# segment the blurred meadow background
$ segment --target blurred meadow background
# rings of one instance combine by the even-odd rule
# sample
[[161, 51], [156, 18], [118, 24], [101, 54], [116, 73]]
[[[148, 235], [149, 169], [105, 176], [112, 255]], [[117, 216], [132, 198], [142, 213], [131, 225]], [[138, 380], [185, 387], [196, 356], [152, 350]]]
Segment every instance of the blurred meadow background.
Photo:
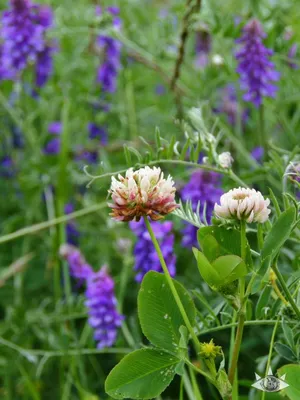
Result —
[[[121, 1], [57, 0], [2, 0], [0, 6], [0, 126], [1, 136], [0, 159], [1, 220], [0, 225], [0, 398], [12, 400], [25, 399], [59, 399], [102, 400], [111, 398], [104, 391], [104, 382], [109, 372], [126, 353], [146, 342], [139, 327], [136, 300], [142, 277], [147, 270], [159, 268], [150, 244], [136, 226], [114, 222], [109, 216], [107, 196], [112, 173], [163, 159], [162, 168], [174, 178], [179, 198], [207, 205], [207, 218], [210, 219], [213, 206], [223, 192], [239, 185], [238, 178], [267, 195], [271, 189], [280, 206], [284, 203], [281, 193], [288, 190], [295, 200], [298, 196], [297, 177], [292, 181], [286, 173], [291, 162], [299, 162], [300, 112], [299, 2], [295, 0], [197, 1], [125, 0]], [[165, 242], [165, 254], [176, 271], [176, 278], [192, 291], [197, 305], [199, 322], [204, 331], [231, 323], [232, 311], [220, 295], [210, 291], [197, 272], [191, 249], [195, 239], [193, 228], [172, 216], [168, 220], [171, 225], [157, 228], [158, 237]], [[102, 337], [94, 339], [94, 327], [88, 320], [85, 289], [80, 277], [72, 275], [72, 260], [64, 260], [59, 250], [66, 242], [78, 249], [94, 272], [106, 265], [109, 276], [114, 280], [118, 311], [124, 320], [115, 337], [101, 344]], [[263, 92], [263, 104], [258, 104], [246, 98], [236, 55], [242, 44], [236, 42], [243, 34], [243, 28], [255, 17], [266, 35], [261, 38], [265, 46], [274, 52], [270, 57], [278, 74], [272, 98]], [[267, 324], [247, 327], [239, 361], [240, 399], [258, 399], [258, 392], [250, 388], [256, 371], [264, 372], [273, 328]], [[220, 152], [231, 152], [236, 180], [228, 173], [195, 171], [193, 167], [170, 161], [206, 157], [206, 148], [193, 149], [192, 107], [201, 109], [196, 118], [218, 139]], [[299, 277], [300, 251], [299, 235], [292, 245], [285, 248], [282, 257], [283, 275]], [[258, 296], [254, 297], [251, 313], [259, 320], [276, 320], [275, 295], [267, 292], [258, 305]], [[227, 349], [231, 339], [231, 329], [216, 330], [213, 335], [215, 342]], [[177, 377], [164, 394], [163, 399], [178, 400], [180, 381]], [[219, 399], [217, 392], [199, 377], [204, 399]], [[276, 368], [290, 362], [292, 358], [279, 347], [274, 363]], [[33, 9], [34, 19], [28, 16], [28, 9], [35, 5], [46, 6]], [[265, 399], [295, 398], [272, 394]], [[203, 334], [200, 340], [209, 341], [212, 334]], [[279, 331], [278, 341], [286, 342]]]

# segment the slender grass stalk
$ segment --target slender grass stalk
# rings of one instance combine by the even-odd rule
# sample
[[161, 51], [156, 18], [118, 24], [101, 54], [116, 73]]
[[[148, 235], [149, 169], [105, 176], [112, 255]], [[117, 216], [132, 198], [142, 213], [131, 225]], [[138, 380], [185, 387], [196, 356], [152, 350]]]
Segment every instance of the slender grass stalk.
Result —
[[178, 307], [186, 326], [190, 334], [195, 346], [197, 353], [199, 353], [200, 349], [200, 343], [187, 315], [176, 289], [166, 264], [161, 250], [158, 242], [155, 236], [150, 223], [147, 217], [143, 217], [148, 231], [154, 246], [157, 253], [163, 270], [168, 284], [173, 295], [176, 303]]
[[285, 282], [283, 277], [280, 272], [278, 268], [277, 263], [273, 263], [275, 264], [272, 267], [272, 268], [277, 277], [286, 296], [290, 304], [298, 318], [300, 321], [300, 311], [295, 302]]
[[[238, 323], [236, 337], [234, 346], [233, 351], [232, 359], [229, 370], [228, 377], [231, 384], [233, 385], [235, 376], [235, 373], [237, 366], [242, 339], [244, 327], [245, 319], [245, 307], [244, 303], [245, 287], [245, 277], [241, 277], [239, 282], [240, 308], [238, 315]], [[246, 221], [241, 219], [240, 229], [241, 227], [241, 257], [245, 262], [246, 258], [247, 241], [246, 232]]]
[[34, 234], [40, 231], [51, 227], [57, 225], [64, 223], [70, 220], [85, 216], [86, 215], [99, 211], [107, 206], [107, 202], [102, 202], [104, 203], [97, 204], [69, 214], [56, 218], [26, 227], [18, 230], [14, 232], [0, 237], [0, 244], [17, 239], [26, 235]]
[[[280, 317], [279, 314], [277, 320], [273, 329], [270, 345], [269, 349], [269, 353], [267, 362], [265, 375], [267, 375], [271, 362], [273, 350], [275, 338], [277, 330], [279, 323]], [[261, 400], [265, 400], [265, 393], [267, 392], [262, 392], [262, 395]]]
[[[66, 202], [66, 188], [68, 184], [67, 168], [68, 162], [69, 140], [68, 122], [69, 116], [69, 102], [66, 98], [65, 100], [62, 112], [63, 130], [61, 137], [61, 146], [59, 160], [59, 171], [57, 191], [57, 205], [58, 215], [61, 216], [64, 214], [64, 206]], [[71, 283], [69, 271], [67, 263], [64, 260], [62, 263], [64, 286], [65, 295], [67, 304], [70, 306], [72, 299]], [[61, 223], [58, 230], [59, 234], [58, 241], [59, 245], [65, 243], [65, 223]], [[56, 274], [56, 278], [60, 280], [60, 273]]]

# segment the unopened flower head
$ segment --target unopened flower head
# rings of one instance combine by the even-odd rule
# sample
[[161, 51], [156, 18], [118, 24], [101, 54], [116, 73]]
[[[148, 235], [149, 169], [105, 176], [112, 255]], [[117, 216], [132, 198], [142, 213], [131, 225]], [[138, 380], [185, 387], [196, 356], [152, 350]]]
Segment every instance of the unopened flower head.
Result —
[[121, 221], [128, 221], [135, 220], [139, 221], [142, 216], [148, 216], [153, 220], [157, 220], [177, 209], [177, 205], [175, 201], [175, 191], [174, 182], [170, 174], [166, 180], [161, 169], [156, 167], [152, 168], [147, 166], [136, 171], [131, 168], [127, 170], [125, 177], [118, 175], [118, 179], [112, 177], [111, 187], [109, 191], [112, 197], [113, 203], [108, 204], [112, 209], [111, 216], [115, 219]]
[[211, 339], [209, 343], [204, 342], [200, 344], [200, 356], [201, 356], [205, 358], [215, 358], [219, 355], [222, 355], [222, 350], [221, 346], [216, 346], [213, 341], [213, 339]]
[[224, 152], [220, 154], [219, 154], [218, 158], [218, 162], [221, 167], [224, 168], [228, 169], [231, 168], [232, 164], [234, 160], [230, 152]]
[[270, 199], [265, 199], [260, 192], [253, 189], [238, 187], [240, 188], [233, 189], [221, 196], [220, 201], [220, 205], [215, 204], [214, 210], [217, 217], [228, 219], [232, 219], [245, 220], [250, 223], [255, 222], [263, 223], [267, 221], [271, 211], [268, 207], [270, 203]]

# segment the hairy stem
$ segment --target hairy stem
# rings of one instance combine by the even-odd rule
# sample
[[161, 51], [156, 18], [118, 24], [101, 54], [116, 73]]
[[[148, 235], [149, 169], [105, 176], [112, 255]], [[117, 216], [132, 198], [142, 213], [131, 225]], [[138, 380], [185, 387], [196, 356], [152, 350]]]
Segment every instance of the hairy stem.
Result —
[[[231, 384], [233, 384], [239, 356], [243, 333], [245, 320], [245, 307], [244, 303], [245, 287], [245, 277], [241, 277], [239, 282], [240, 300], [240, 309], [238, 315], [238, 324], [236, 336], [233, 351], [231, 363], [228, 376]], [[246, 232], [246, 221], [241, 219], [241, 226], [240, 224], [241, 232], [241, 257], [245, 262], [246, 258], [247, 241]]]
[[180, 312], [187, 328], [195, 345], [197, 353], [200, 351], [200, 343], [187, 315], [183, 305], [179, 296], [176, 289], [166, 264], [159, 244], [155, 236], [150, 223], [147, 217], [143, 217], [148, 231], [154, 246], [157, 253], [163, 270], [168, 284], [173, 295]]

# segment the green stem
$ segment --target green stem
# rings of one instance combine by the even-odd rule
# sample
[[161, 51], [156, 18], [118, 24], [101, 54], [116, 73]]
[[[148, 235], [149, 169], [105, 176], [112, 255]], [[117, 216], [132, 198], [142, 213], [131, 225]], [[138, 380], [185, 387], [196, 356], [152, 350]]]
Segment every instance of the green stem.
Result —
[[[229, 370], [228, 377], [231, 384], [233, 385], [239, 356], [243, 333], [245, 320], [245, 306], [244, 302], [245, 288], [245, 277], [241, 277], [239, 282], [240, 298], [240, 309], [238, 315], [238, 324], [236, 336], [234, 345], [233, 350], [232, 358]], [[245, 262], [246, 258], [247, 243], [246, 230], [246, 220], [241, 220], [240, 228], [241, 236], [241, 257]]]
[[[229, 324], [220, 326], [205, 330], [203, 330], [197, 335], [200, 336], [210, 334], [214, 332], [215, 332], [232, 328], [233, 327], [237, 327], [238, 324], [236, 323], [231, 323]], [[272, 325], [276, 324], [276, 320], [254, 320], [250, 321], [245, 321], [245, 326], [253, 326], [268, 325]], [[298, 323], [299, 322], [293, 321], [288, 321], [288, 323], [293, 325]]]
[[202, 370], [198, 368], [192, 363], [187, 359], [185, 359], [185, 363], [194, 370], [198, 373], [204, 376], [208, 381], [214, 385], [216, 385], [216, 383], [215, 381], [209, 374]]
[[[62, 111], [63, 131], [61, 137], [61, 148], [59, 162], [59, 171], [57, 191], [57, 203], [58, 215], [61, 216], [64, 214], [64, 205], [66, 201], [66, 188], [68, 183], [67, 178], [68, 153], [69, 145], [68, 119], [69, 113], [69, 103], [66, 99]], [[70, 275], [67, 263], [64, 260], [62, 263], [63, 272], [64, 286], [66, 301], [70, 308], [72, 295]], [[65, 224], [63, 223], [59, 225], [59, 237], [58, 242], [60, 246], [65, 242]], [[56, 272], [56, 276], [60, 281], [60, 276]]]
[[10, 234], [4, 235], [0, 237], [0, 244], [11, 241], [26, 235], [34, 234], [40, 231], [51, 227], [57, 225], [64, 223], [70, 220], [84, 216], [101, 210], [102, 209], [107, 207], [107, 202], [102, 202], [104, 203], [97, 204], [69, 214], [33, 225], [20, 229]]
[[189, 369], [192, 385], [195, 398], [195, 400], [203, 400], [203, 398], [199, 389], [196, 378], [194, 370], [190, 367], [189, 368]]
[[291, 306], [295, 312], [299, 320], [300, 320], [300, 311], [295, 302], [285, 282], [283, 277], [280, 272], [276, 263], [273, 264], [272, 268], [276, 275], [286, 296]]
[[[208, 171], [218, 172], [218, 173], [226, 175], [230, 178], [236, 183], [244, 187], [248, 187], [248, 185], [235, 175], [231, 170], [223, 169], [216, 167], [203, 164], [199, 164], [192, 162], [181, 160], [159, 159], [161, 160], [152, 161], [146, 164], [138, 163], [135, 167], [141, 168], [147, 166], [155, 165], [160, 164], [171, 164], [180, 165], [188, 167], [193, 167], [196, 169], [200, 169]], [[97, 176], [94, 176], [90, 174], [85, 170], [86, 175], [91, 178], [91, 180], [88, 185], [89, 187], [96, 179], [100, 179], [113, 176], [124, 173], [128, 170], [127, 169], [124, 169], [114, 172], [105, 173]]]
[[259, 140], [260, 144], [264, 149], [264, 159], [265, 159], [267, 154], [268, 148], [268, 140], [266, 135], [265, 124], [264, 112], [264, 108], [263, 104], [262, 104], [259, 109]]
[[[274, 343], [277, 329], [278, 328], [280, 316], [278, 316], [277, 320], [273, 329], [273, 331], [270, 344], [269, 351], [268, 360], [267, 362], [265, 376], [268, 374], [269, 367], [270, 367], [273, 350]], [[263, 392], [262, 395], [261, 400], [265, 400], [265, 392]]]
[[143, 217], [148, 231], [154, 246], [157, 253], [163, 270], [168, 284], [173, 295], [176, 303], [188, 330], [189, 330], [191, 337], [194, 342], [197, 353], [199, 353], [201, 348], [200, 343], [187, 315], [176, 289], [166, 264], [158, 242], [155, 236], [150, 223], [147, 217]]

